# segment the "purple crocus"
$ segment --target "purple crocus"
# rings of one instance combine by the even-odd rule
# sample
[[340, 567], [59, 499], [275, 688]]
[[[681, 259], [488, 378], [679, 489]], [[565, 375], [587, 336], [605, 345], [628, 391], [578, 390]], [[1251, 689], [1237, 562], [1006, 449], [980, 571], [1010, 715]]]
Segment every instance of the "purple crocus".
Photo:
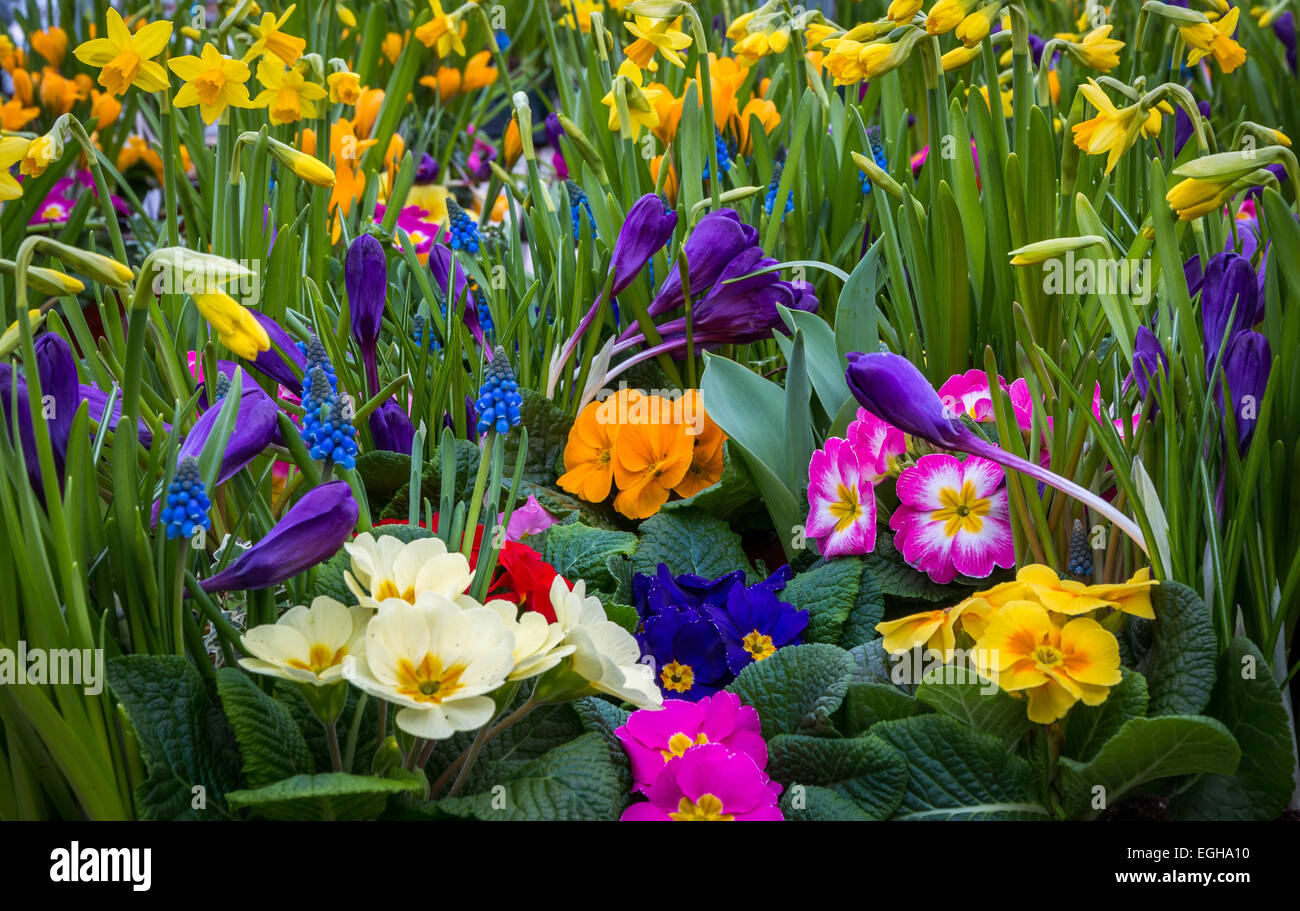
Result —
[[[758, 230], [740, 221], [739, 215], [733, 209], [720, 209], [704, 216], [681, 247], [687, 262], [688, 276], [692, 297], [698, 300], [704, 290], [714, 285], [725, 268], [745, 251], [755, 246], [758, 239]], [[657, 317], [681, 307], [684, 302], [679, 269], [671, 268], [647, 311], [651, 317]], [[624, 334], [630, 338], [633, 329]]]
[[[253, 317], [264, 329], [273, 343], [272, 347], [265, 351], [260, 351], [252, 364], [259, 371], [289, 389], [298, 389], [301, 384], [301, 375], [306, 369], [306, 357], [298, 347], [294, 339], [272, 318], [256, 310], [249, 310]], [[289, 361], [297, 368], [296, 374]]]
[[387, 288], [386, 258], [381, 243], [372, 234], [360, 234], [348, 247], [345, 264], [345, 281], [351, 316], [351, 335], [359, 346], [366, 376], [368, 396], [377, 394], [379, 387], [376, 352], [381, 329]]
[[369, 425], [375, 448], [379, 450], [410, 454], [415, 432], [412, 421], [394, 396], [383, 403], [369, 415]]
[[[42, 422], [47, 427], [56, 473], [61, 488], [63, 481], [63, 470], [71, 424], [79, 404], [76, 367], [71, 348], [59, 335], [47, 333], [34, 341], [36, 353], [36, 371], [42, 395], [53, 397], [52, 414]], [[16, 385], [17, 438], [23, 449], [29, 481], [36, 492], [43, 499], [43, 487], [34, 427], [29, 406], [27, 382], [9, 363], [0, 363], [0, 403], [13, 441], [15, 418], [10, 406]]]
[[1035, 463], [1011, 454], [974, 433], [944, 404], [928, 381], [907, 358], [888, 352], [848, 353], [847, 383], [851, 392], [866, 409], [888, 424], [943, 448], [980, 456], [1021, 472], [1074, 498], [1110, 520], [1147, 552], [1145, 539], [1139, 527], [1129, 518], [1101, 497]]
[[336, 480], [311, 489], [293, 505], [267, 535], [238, 557], [223, 571], [201, 582], [201, 588], [207, 592], [259, 589], [275, 586], [328, 559], [335, 554], [352, 533], [360, 510], [346, 481]]
[[1287, 10], [1273, 22], [1274, 33], [1278, 39], [1285, 47], [1287, 63], [1293, 73], [1297, 72], [1297, 45], [1295, 19], [1292, 11]]
[[[1186, 112], [1181, 106], [1177, 106], [1175, 116], [1175, 136], [1174, 145], [1175, 157], [1179, 154], [1185, 144], [1194, 134], [1194, 124]], [[1212, 107], [1208, 101], [1201, 101], [1196, 104], [1201, 117], [1208, 118]]]
[[437, 178], [440, 168], [439, 162], [433, 156], [426, 152], [422, 154], [421, 159], [416, 171], [414, 182], [419, 185], [423, 185], [433, 183]]
[[[1225, 353], [1223, 370], [1229, 392], [1232, 397], [1237, 437], [1238, 452], [1244, 456], [1255, 431], [1259, 409], [1266, 387], [1271, 367], [1271, 351], [1267, 338], [1255, 331], [1242, 331], [1232, 338]], [[1222, 401], [1222, 386], [1218, 393]]]
[[[610, 264], [609, 295], [611, 299], [625, 289], [641, 272], [652, 256], [662, 248], [671, 238], [677, 224], [677, 214], [666, 207], [662, 199], [654, 194], [646, 194], [639, 198], [628, 211], [615, 243]], [[564, 367], [572, 356], [579, 342], [596, 317], [604, 300], [603, 290], [580, 322], [552, 365], [548, 381], [548, 395], [552, 392]]]
[[1168, 360], [1157, 336], [1147, 326], [1140, 326], [1135, 336], [1133, 366], [1133, 380], [1136, 384], [1141, 397], [1145, 400], [1151, 385], [1155, 384], [1159, 396], [1161, 378], [1168, 375]]
[[[223, 483], [248, 464], [279, 438], [277, 420], [278, 407], [247, 372], [229, 362], [219, 363], [218, 368], [232, 376], [237, 368], [240, 375], [240, 399], [234, 425], [223, 453], [216, 483]], [[180, 447], [177, 459], [178, 466], [186, 457], [198, 457], [204, 449], [221, 415], [222, 407], [209, 407], [200, 417]]]
[[490, 348], [484, 334], [479, 321], [476, 302], [473, 295], [468, 289], [469, 278], [458, 260], [455, 265], [453, 281], [453, 252], [443, 244], [435, 243], [430, 250], [429, 263], [436, 286], [445, 296], [449, 307], [458, 307], [465, 323], [484, 352], [490, 353]]
[[1221, 347], [1238, 333], [1254, 326], [1263, 319], [1263, 301], [1260, 295], [1256, 273], [1247, 258], [1233, 253], [1220, 253], [1212, 257], [1206, 270], [1201, 292], [1202, 317], [1207, 375], [1212, 371]]
[[[88, 417], [97, 424], [102, 424], [105, 419], [105, 412], [108, 402], [108, 394], [93, 385], [78, 384], [77, 391], [78, 400], [88, 402]], [[141, 417], [138, 421], [137, 439], [147, 450], [152, 445], [152, 433], [148, 424]], [[115, 431], [121, 416], [121, 396], [115, 401], [112, 412], [108, 417], [110, 428]], [[170, 430], [170, 426], [164, 422], [163, 426], [165, 430]]]
[[553, 149], [552, 164], [560, 181], [566, 179], [570, 176], [566, 161], [560, 148], [559, 138], [564, 135], [564, 130], [556, 113], [552, 112], [545, 118], [545, 130], [549, 144]]

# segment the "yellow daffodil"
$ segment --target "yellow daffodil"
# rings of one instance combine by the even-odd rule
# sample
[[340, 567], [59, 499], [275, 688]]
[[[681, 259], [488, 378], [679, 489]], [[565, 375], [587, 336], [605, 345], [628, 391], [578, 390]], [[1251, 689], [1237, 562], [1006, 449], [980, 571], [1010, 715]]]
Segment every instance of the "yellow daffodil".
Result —
[[[616, 80], [622, 79], [622, 86], [625, 92], [627, 113], [630, 121], [626, 126], [625, 136], [634, 140], [638, 137], [642, 127], [653, 129], [659, 122], [655, 106], [661, 95], [660, 90], [650, 87], [642, 88], [644, 78], [641, 71], [631, 60], [624, 60], [617, 73]], [[619, 108], [615, 96], [617, 84], [602, 99], [602, 103], [608, 105], [610, 110], [608, 124], [609, 130], [621, 130], [625, 127], [620, 122]]]
[[329, 74], [326, 81], [328, 86], [330, 103], [340, 103], [348, 105], [355, 105], [361, 96], [361, 88], [358, 74], [348, 71], [341, 71]]
[[603, 12], [604, 6], [597, 0], [572, 0], [572, 5], [564, 5], [567, 11], [565, 15], [560, 21], [563, 26], [572, 30], [577, 30], [583, 33], [591, 33], [590, 17], [592, 13]]
[[29, 142], [20, 163], [20, 173], [26, 176], [38, 177], [43, 174], [51, 164], [59, 160], [63, 154], [64, 144], [60, 130], [53, 130]]
[[685, 68], [685, 63], [678, 51], [688, 48], [692, 45], [692, 38], [680, 30], [682, 20], [655, 19], [637, 15], [633, 22], [625, 23], [625, 28], [637, 39], [626, 51], [627, 55], [641, 67], [645, 67], [657, 49], [667, 60], [680, 68]]
[[167, 65], [184, 83], [172, 102], [178, 109], [199, 104], [201, 117], [205, 123], [212, 124], [228, 106], [247, 108], [252, 105], [246, 83], [250, 77], [250, 70], [245, 63], [222, 55], [212, 43], [206, 43], [199, 56], [188, 55], [174, 58]]
[[993, 22], [997, 17], [1001, 7], [999, 3], [992, 3], [984, 6], [964, 17], [956, 28], [955, 35], [967, 48], [977, 46], [989, 33]]
[[816, 48], [827, 38], [839, 31], [838, 29], [825, 23], [809, 23], [805, 28], [804, 32], [805, 44], [807, 48]]
[[830, 39], [827, 43], [833, 45], [825, 58], [826, 69], [832, 74], [836, 85], [846, 85], [873, 78], [880, 73], [893, 54], [896, 45], [883, 41], [865, 44], [845, 38], [843, 39]]
[[937, 0], [927, 16], [926, 23], [927, 34], [932, 36], [946, 34], [954, 30], [966, 17], [975, 4], [975, 0]]
[[1113, 635], [1091, 618], [1075, 618], [1061, 626], [1054, 623], [1046, 609], [1034, 602], [1014, 601], [1002, 608], [991, 618], [976, 645], [976, 654], [981, 673], [997, 681], [1001, 688], [1009, 692], [1023, 692], [1027, 698], [1029, 720], [1041, 724], [1049, 724], [1063, 717], [1077, 701], [1089, 705], [1099, 705], [1108, 697], [1110, 687], [1121, 681], [1118, 643]]
[[260, 24], [251, 26], [249, 30], [257, 39], [249, 48], [242, 58], [244, 62], [248, 63], [260, 56], [271, 54], [278, 58], [287, 66], [293, 66], [303, 54], [306, 43], [303, 38], [287, 34], [282, 30], [296, 8], [296, 4], [292, 4], [278, 17], [268, 11], [263, 15]]
[[40, 107], [25, 107], [21, 99], [14, 97], [0, 106], [0, 128], [6, 131], [15, 132], [23, 129], [26, 125], [40, 114]]
[[109, 6], [107, 13], [107, 37], [91, 39], [78, 46], [74, 52], [77, 59], [88, 66], [100, 68], [98, 83], [114, 95], [122, 95], [132, 85], [146, 92], [156, 92], [168, 88], [168, 77], [163, 67], [152, 59], [163, 51], [172, 33], [173, 23], [164, 20], [148, 23], [132, 34], [116, 10]]
[[1146, 117], [1136, 103], [1120, 110], [1115, 107], [1098, 84], [1090, 79], [1088, 85], [1080, 86], [1080, 90], [1098, 112], [1096, 116], [1073, 127], [1074, 141], [1077, 147], [1092, 155], [1108, 154], [1105, 173], [1110, 173], [1123, 155], [1135, 142], [1141, 127], [1146, 121]]
[[297, 68], [286, 68], [276, 60], [263, 57], [258, 66], [257, 79], [265, 88], [252, 102], [255, 107], [268, 107], [270, 122], [276, 125], [293, 122], [305, 118], [315, 118], [318, 114], [315, 102], [327, 98], [327, 91], [317, 84], [308, 82]]
[[910, 23], [923, 5], [923, 0], [892, 0], [885, 15], [893, 22], [899, 24]]
[[15, 46], [11, 38], [6, 34], [0, 32], [0, 69], [12, 74], [17, 68], [21, 68], [24, 64], [22, 49]]
[[243, 638], [244, 650], [253, 657], [239, 658], [239, 665], [248, 671], [313, 686], [323, 686], [342, 681], [344, 658], [360, 652], [371, 613], [360, 607], [347, 607], [328, 596], [317, 596], [309, 607], [298, 605], [285, 612], [275, 623], [256, 626], [245, 633]]
[[0, 201], [15, 199], [22, 195], [22, 186], [10, 172], [12, 166], [22, 160], [31, 141], [25, 138], [14, 136], [0, 137]]
[[59, 67], [65, 58], [68, 44], [68, 35], [62, 28], [54, 27], [48, 29], [34, 32], [30, 34], [28, 39], [32, 49], [41, 55], [50, 66]]
[[944, 72], [950, 72], [966, 66], [980, 56], [982, 48], [978, 45], [969, 48], [964, 45], [958, 45], [951, 50], [943, 54], [940, 61]]
[[1163, 124], [1163, 116], [1175, 114], [1171, 104], [1166, 101], [1162, 101], [1148, 110], [1147, 117], [1142, 126], [1142, 134], [1150, 138], [1158, 138]]
[[253, 361], [259, 353], [270, 349], [270, 341], [266, 331], [247, 309], [223, 291], [216, 290], [209, 293], [198, 293], [191, 295], [201, 315], [217, 333], [220, 342], [242, 359]]
[[446, 13], [438, 0], [428, 0], [433, 19], [415, 30], [415, 37], [427, 47], [436, 47], [437, 54], [441, 57], [447, 57], [452, 51], [463, 56], [467, 53], [462, 38], [468, 26], [458, 18]]
[[[0, 336], [0, 358], [7, 357], [18, 349], [20, 342], [20, 333], [19, 324], [15, 319]], [[30, 329], [33, 333], [44, 321], [45, 315], [40, 309], [29, 309], [28, 314], [28, 321]], [[3, 185], [0, 183], [0, 194], [3, 192]], [[0, 201], [6, 197], [0, 195]], [[4, 175], [0, 174], [0, 180]]]
[[349, 28], [357, 28], [357, 20], [354, 12], [348, 7], [341, 3], [336, 3], [335, 10], [340, 22]]
[[726, 37], [735, 42], [742, 40], [748, 33], [748, 25], [754, 19], [755, 11], [750, 11], [735, 17], [728, 26], [725, 33]]
[[1114, 25], [1108, 24], [1094, 29], [1087, 33], [1081, 41], [1068, 43], [1068, 49], [1073, 57], [1087, 67], [1105, 73], [1113, 69], [1119, 62], [1119, 52], [1124, 48], [1124, 42], [1109, 37]]
[[1188, 46], [1188, 65], [1194, 65], [1204, 57], [1212, 55], [1225, 74], [1231, 73], [1245, 61], [1247, 55], [1245, 49], [1232, 38], [1241, 11], [1234, 6], [1225, 16], [1214, 22], [1207, 22], [1190, 25], [1179, 24], [1179, 33]]

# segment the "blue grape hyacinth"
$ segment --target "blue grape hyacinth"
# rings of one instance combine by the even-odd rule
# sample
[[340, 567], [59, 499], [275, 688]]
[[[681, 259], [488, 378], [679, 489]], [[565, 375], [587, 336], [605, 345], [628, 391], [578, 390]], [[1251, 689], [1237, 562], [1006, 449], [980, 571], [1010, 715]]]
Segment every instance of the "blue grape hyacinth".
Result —
[[464, 251], [475, 256], [479, 252], [480, 244], [480, 238], [478, 226], [465, 210], [453, 198], [449, 198], [447, 202], [450, 238], [449, 245], [453, 251]]
[[297, 347], [303, 354], [306, 360], [303, 372], [303, 385], [302, 394], [305, 399], [311, 377], [318, 368], [325, 372], [331, 391], [337, 391], [337, 379], [335, 371], [322, 343], [314, 333], [307, 343], [298, 342]]
[[[883, 170], [888, 170], [888, 165], [885, 150], [880, 138], [880, 132], [878, 127], [873, 127], [868, 130], [868, 139], [874, 163]], [[872, 192], [873, 186], [865, 173], [860, 173], [860, 180], [863, 194]]]
[[[715, 145], [718, 164], [720, 172], [726, 173], [730, 171], [731, 167], [731, 159], [729, 150], [720, 132], [715, 127]], [[703, 170], [702, 179], [709, 179], [710, 173], [710, 167], [706, 154], [706, 159]]]
[[594, 239], [598, 234], [587, 195], [573, 180], [566, 180], [565, 184], [570, 202], [570, 210], [573, 234], [575, 241], [579, 238], [581, 229], [580, 224], [580, 212], [585, 209], [592, 236]]
[[[782, 158], [774, 162], [773, 175], [767, 190], [764, 202], [764, 212], [770, 216], [774, 210], [776, 196], [786, 161]], [[784, 215], [792, 211], [794, 207], [793, 200], [793, 191], [788, 191], [786, 197], [782, 220]]]
[[350, 414], [346, 414], [339, 396], [331, 388], [325, 371], [319, 367], [314, 370], [305, 386], [302, 403], [304, 410], [301, 431], [303, 442], [308, 448], [313, 459], [330, 461], [346, 469], [355, 468], [355, 457], [358, 451], [355, 439], [355, 431]]
[[1086, 528], [1082, 520], [1075, 519], [1072, 526], [1069, 548], [1067, 569], [1071, 575], [1079, 577], [1090, 577], [1093, 573], [1093, 554]]
[[193, 457], [187, 457], [181, 463], [172, 482], [169, 486], [165, 505], [158, 516], [165, 529], [166, 537], [170, 539], [189, 538], [197, 527], [210, 528], [211, 524], [208, 512], [210, 505], [199, 470], [198, 460]]
[[498, 347], [491, 361], [485, 370], [483, 380], [475, 406], [478, 416], [476, 428], [480, 435], [492, 430], [504, 434], [521, 422], [520, 409], [522, 402], [513, 370], [503, 348]]

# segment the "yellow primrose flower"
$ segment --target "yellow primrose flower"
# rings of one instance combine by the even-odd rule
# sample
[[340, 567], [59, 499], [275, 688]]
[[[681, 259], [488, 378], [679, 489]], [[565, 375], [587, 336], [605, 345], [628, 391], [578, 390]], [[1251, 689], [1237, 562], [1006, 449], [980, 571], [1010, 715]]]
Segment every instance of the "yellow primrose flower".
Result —
[[932, 36], [946, 34], [954, 30], [966, 17], [975, 3], [975, 0], [938, 0], [931, 9], [926, 20], [926, 28], [927, 34]]
[[53, 130], [29, 142], [20, 163], [20, 173], [26, 176], [38, 177], [43, 174], [50, 165], [62, 158], [64, 143], [59, 131]]
[[[643, 78], [641, 70], [630, 60], [624, 60], [617, 73], [616, 80], [621, 77], [626, 87], [627, 109], [630, 121], [628, 138], [635, 140], [638, 136], [642, 127], [653, 129], [659, 124], [656, 105], [661, 96], [661, 90], [650, 87], [642, 88]], [[602, 99], [602, 103], [608, 105], [610, 109], [608, 124], [609, 130], [619, 130], [624, 127], [620, 122], [618, 106], [615, 99], [615, 87], [611, 86], [610, 90]]]
[[243, 639], [245, 649], [252, 657], [239, 658], [240, 666], [253, 673], [276, 677], [297, 683], [322, 686], [342, 681], [344, 659], [359, 652], [363, 646], [366, 627], [371, 614], [362, 607], [347, 607], [328, 596], [317, 596], [309, 607], [298, 605], [285, 612], [275, 623], [256, 626], [245, 633]]
[[433, 740], [444, 740], [458, 731], [472, 731], [485, 725], [497, 711], [490, 693], [500, 687], [515, 667], [515, 638], [496, 611], [482, 606], [464, 608], [435, 593], [424, 593], [414, 605], [397, 599], [387, 601], [369, 622], [361, 654], [345, 661], [343, 676], [360, 689], [400, 708], [395, 717], [398, 728], [412, 735]]
[[48, 65], [59, 68], [65, 57], [68, 43], [68, 35], [62, 28], [54, 27], [31, 33], [28, 38], [31, 47], [44, 58]]
[[929, 651], [936, 651], [945, 656], [951, 653], [956, 647], [959, 620], [965, 627], [967, 619], [978, 619], [986, 616], [994, 609], [987, 602], [977, 598], [971, 598], [951, 607], [926, 611], [894, 620], [880, 622], [874, 629], [883, 635], [882, 648], [890, 654], [903, 654], [922, 644]]
[[248, 310], [223, 291], [218, 290], [191, 295], [201, 315], [217, 333], [219, 341], [238, 356], [249, 361], [255, 360], [259, 353], [270, 349], [270, 341], [265, 329], [251, 314]]
[[385, 600], [399, 599], [413, 605], [421, 593], [432, 592], [456, 601], [468, 591], [474, 576], [467, 559], [457, 551], [449, 551], [445, 543], [438, 537], [425, 538], [404, 542], [392, 535], [375, 535], [365, 532], [343, 546], [350, 559], [350, 570], [344, 571], [344, 582], [362, 607], [378, 609]]
[[282, 29], [296, 8], [296, 4], [291, 4], [281, 16], [277, 17], [272, 13], [268, 12], [264, 14], [259, 25], [250, 26], [250, 30], [257, 39], [249, 48], [242, 59], [246, 64], [261, 55], [272, 54], [289, 66], [295, 64], [305, 51], [305, 39], [284, 33]]
[[1007, 692], [1024, 692], [1028, 700], [1028, 718], [1035, 723], [1049, 724], [1064, 716], [1076, 702], [1083, 701], [1087, 705], [1098, 705], [1106, 700], [1110, 687], [1121, 681], [1120, 659], [1117, 639], [1097, 622], [1088, 618], [1076, 618], [1059, 627], [1041, 605], [1027, 601], [1010, 602], [993, 616], [975, 647], [981, 674], [995, 680]]
[[433, 17], [430, 21], [415, 30], [415, 37], [427, 47], [436, 47], [437, 55], [444, 57], [453, 51], [462, 56], [467, 53], [462, 38], [468, 26], [457, 18], [445, 13], [439, 0], [428, 0]]
[[23, 159], [31, 140], [22, 137], [12, 136], [0, 137], [0, 202], [7, 200], [19, 198], [22, 194], [22, 186], [10, 172], [12, 166]]
[[1068, 48], [1072, 55], [1085, 66], [1106, 73], [1119, 64], [1119, 52], [1124, 48], [1124, 42], [1109, 37], [1114, 25], [1108, 24], [1092, 30], [1085, 35], [1081, 41], [1068, 43]]
[[[685, 68], [685, 63], [678, 51], [688, 48], [692, 45], [692, 38], [680, 30], [682, 21], [680, 17], [671, 21], [665, 19], [659, 20], [639, 15], [634, 17], [634, 22], [625, 23], [625, 28], [638, 39], [625, 52], [641, 67], [646, 66], [657, 49], [667, 60], [680, 68]], [[637, 53], [632, 52], [633, 47], [637, 48]]]
[[1194, 65], [1205, 56], [1212, 55], [1225, 75], [1231, 73], [1245, 61], [1247, 55], [1245, 49], [1232, 38], [1239, 17], [1240, 9], [1235, 7], [1217, 21], [1178, 26], [1180, 34], [1188, 46], [1188, 66]]
[[211, 42], [203, 46], [200, 57], [191, 55], [174, 58], [168, 62], [169, 68], [185, 82], [172, 100], [175, 107], [182, 108], [198, 104], [203, 121], [211, 125], [228, 106], [247, 108], [252, 106], [246, 83], [250, 77], [250, 71], [246, 63], [224, 56]]
[[156, 92], [168, 88], [168, 77], [163, 67], [152, 59], [163, 51], [172, 33], [173, 23], [164, 20], [148, 23], [132, 34], [116, 10], [111, 7], [107, 10], [107, 37], [88, 40], [77, 47], [73, 54], [84, 64], [102, 69], [97, 82], [114, 95], [122, 95], [132, 85], [146, 92]]
[[20, 98], [14, 97], [0, 106], [0, 128], [6, 131], [15, 132], [20, 130], [40, 114], [40, 107], [25, 107]]
[[255, 107], [268, 107], [270, 122], [276, 125], [293, 122], [305, 118], [315, 118], [318, 114], [315, 101], [327, 98], [327, 91], [316, 83], [307, 82], [298, 68], [286, 68], [278, 62], [263, 56], [257, 68], [257, 79], [266, 88], [252, 101]]
[[1111, 606], [1126, 613], [1147, 619], [1154, 619], [1155, 615], [1151, 602], [1150, 589], [1158, 583], [1150, 578], [1150, 568], [1142, 568], [1124, 583], [1112, 584], [1100, 584], [1089, 586], [1086, 590], [1091, 596], [1104, 600]]
[[1077, 147], [1091, 155], [1108, 154], [1105, 173], [1110, 173], [1123, 155], [1135, 142], [1141, 126], [1147, 119], [1136, 104], [1118, 110], [1094, 80], [1090, 79], [1088, 85], [1080, 86], [1080, 90], [1098, 112], [1096, 117], [1075, 125], [1073, 129], [1074, 140]]
[[984, 6], [964, 17], [956, 28], [955, 35], [967, 48], [976, 46], [989, 34], [993, 20], [997, 18], [1000, 8], [1000, 3], [995, 2]]
[[341, 71], [328, 74], [327, 79], [330, 102], [351, 105], [355, 105], [361, 96], [361, 88], [358, 74], [348, 71]]
[[885, 16], [895, 23], [902, 24], [911, 22], [923, 5], [924, 0], [891, 0]]

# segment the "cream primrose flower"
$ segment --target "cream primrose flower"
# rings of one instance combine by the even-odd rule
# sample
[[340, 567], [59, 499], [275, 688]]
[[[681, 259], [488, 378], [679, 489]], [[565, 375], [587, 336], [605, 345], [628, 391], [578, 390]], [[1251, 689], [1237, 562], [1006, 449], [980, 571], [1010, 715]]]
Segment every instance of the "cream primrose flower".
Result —
[[[367, 531], [344, 545], [351, 558], [351, 571], [344, 573], [345, 582], [362, 607], [377, 608], [386, 600], [399, 599], [413, 605], [423, 592], [435, 592], [455, 601], [467, 591], [474, 576], [466, 558], [458, 552], [449, 553], [444, 542], [435, 536], [404, 542], [392, 535], [373, 536]], [[481, 606], [474, 602], [470, 606]]]
[[565, 632], [564, 644], [576, 646], [567, 663], [558, 666], [539, 683], [533, 698], [543, 702], [561, 702], [598, 692], [609, 694], [645, 709], [656, 709], [662, 706], [662, 694], [654, 681], [652, 667], [639, 663], [642, 654], [635, 638], [619, 624], [608, 620], [599, 598], [586, 596], [584, 580], [577, 580], [571, 592], [564, 580], [557, 576], [550, 590], [551, 603], [559, 625]]
[[359, 607], [347, 607], [326, 595], [313, 599], [311, 606], [295, 606], [280, 616], [276, 623], [257, 626], [247, 631], [243, 637], [244, 648], [254, 657], [240, 658], [238, 664], [253, 673], [277, 677], [296, 683], [323, 687], [343, 680], [343, 661], [361, 650], [371, 612]]
[[[514, 634], [514, 667], [507, 679], [511, 681], [523, 680], [538, 676], [554, 667], [576, 650], [576, 645], [564, 643], [565, 631], [559, 623], [548, 623], [543, 615], [535, 611], [522, 611], [512, 602], [502, 599], [492, 599], [483, 606], [498, 612], [507, 628]], [[470, 599], [458, 598], [457, 603], [462, 603]]]
[[415, 736], [433, 740], [444, 740], [458, 731], [474, 731], [490, 721], [497, 711], [491, 693], [503, 684], [514, 667], [515, 638], [496, 610], [481, 606], [466, 608], [435, 591], [420, 592], [414, 604], [393, 597], [383, 602], [368, 624], [362, 655], [344, 661], [343, 677], [361, 690], [401, 708], [395, 716], [398, 727]]

